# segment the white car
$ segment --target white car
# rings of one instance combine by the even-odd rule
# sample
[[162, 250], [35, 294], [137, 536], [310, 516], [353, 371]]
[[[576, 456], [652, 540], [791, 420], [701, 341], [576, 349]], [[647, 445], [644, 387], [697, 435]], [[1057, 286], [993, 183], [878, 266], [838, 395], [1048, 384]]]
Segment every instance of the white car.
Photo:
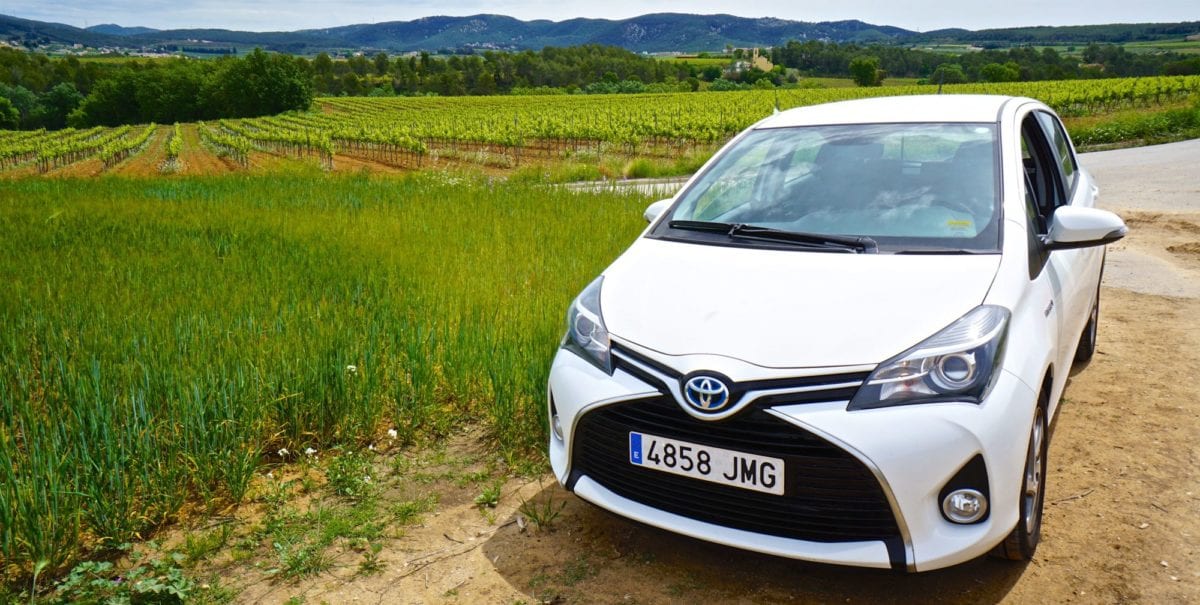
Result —
[[1098, 192], [1052, 109], [1032, 99], [995, 96], [930, 95], [850, 101], [788, 110], [764, 119], [733, 139], [672, 198], [648, 207], [648, 229], [570, 305], [566, 333], [549, 378], [550, 461], [560, 483], [583, 499], [630, 519], [716, 543], [787, 557], [830, 563], [922, 572], [960, 563], [991, 551], [1015, 559], [1030, 559], [1039, 541], [1049, 430], [1073, 362], [1090, 359], [1095, 346], [1104, 245], [1122, 238], [1127, 228], [1118, 216], [1094, 207]]

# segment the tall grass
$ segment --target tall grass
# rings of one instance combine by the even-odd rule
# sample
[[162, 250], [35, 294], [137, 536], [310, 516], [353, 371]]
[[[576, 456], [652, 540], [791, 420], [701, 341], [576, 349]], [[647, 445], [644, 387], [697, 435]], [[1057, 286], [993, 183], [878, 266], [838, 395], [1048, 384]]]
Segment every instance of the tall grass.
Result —
[[457, 423], [480, 420], [490, 427], [499, 451], [521, 460], [536, 459], [546, 430], [542, 402], [548, 364], [561, 335], [563, 311], [571, 298], [638, 234], [644, 198], [607, 193], [573, 193], [528, 183], [502, 183], [433, 175], [398, 180], [301, 174], [144, 180], [24, 180], [0, 182], [0, 468], [0, 568], [25, 575], [40, 562], [59, 570], [82, 551], [120, 544], [171, 518], [188, 499], [215, 507], [243, 499], [256, 465], [276, 452], [364, 441], [392, 426], [408, 439], [435, 438]]
[[1188, 105], [1163, 109], [1132, 109], [1108, 115], [1099, 115], [1067, 120], [1066, 125], [1075, 145], [1088, 146], [1138, 143], [1153, 144], [1187, 139], [1200, 136], [1200, 99]]

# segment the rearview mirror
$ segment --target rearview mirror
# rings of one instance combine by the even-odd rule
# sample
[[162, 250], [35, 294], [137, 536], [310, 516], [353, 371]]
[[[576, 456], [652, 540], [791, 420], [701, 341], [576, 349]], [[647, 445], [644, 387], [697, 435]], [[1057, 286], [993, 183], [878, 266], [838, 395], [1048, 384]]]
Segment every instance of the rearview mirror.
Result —
[[647, 222], [651, 223], [655, 221], [661, 213], [667, 209], [673, 201], [673, 199], [664, 199], [653, 203], [647, 207], [644, 213], [644, 217]]
[[1112, 212], [1094, 208], [1064, 206], [1055, 210], [1052, 216], [1048, 235], [1043, 239], [1048, 250], [1072, 249], [1105, 245], [1116, 241], [1124, 237], [1128, 230], [1122, 219]]

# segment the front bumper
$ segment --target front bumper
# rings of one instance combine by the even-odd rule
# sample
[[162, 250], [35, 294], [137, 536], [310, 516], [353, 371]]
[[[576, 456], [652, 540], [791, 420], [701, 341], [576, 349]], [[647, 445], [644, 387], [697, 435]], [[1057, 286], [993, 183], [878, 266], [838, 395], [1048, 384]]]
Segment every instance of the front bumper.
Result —
[[[779, 556], [835, 564], [923, 571], [964, 562], [987, 552], [1013, 529], [1017, 520], [1021, 475], [1036, 395], [1025, 383], [1005, 371], [983, 404], [951, 403], [906, 406], [846, 412], [846, 399], [761, 406], [762, 412], [806, 435], [814, 436], [863, 465], [877, 483], [894, 518], [897, 536], [877, 539], [845, 538], [800, 539], [778, 535], [773, 530], [749, 531], [650, 506], [643, 497], [611, 482], [607, 473], [587, 473], [585, 464], [572, 464], [573, 447], [586, 441], [577, 433], [586, 415], [629, 402], [667, 401], [676, 397], [662, 380], [620, 365], [610, 376], [570, 351], [560, 350], [550, 370], [549, 397], [562, 425], [563, 439], [551, 435], [549, 453], [556, 478], [579, 496], [610, 511], [644, 523], [716, 543]], [[956, 525], [941, 516], [939, 492], [976, 455], [982, 456], [987, 468], [991, 509], [984, 521], [971, 525]], [[653, 360], [688, 372], [699, 364], [739, 381], [755, 379], [755, 367], [725, 358], [707, 356], [702, 359], [669, 358], [659, 355]], [[723, 421], [708, 423], [681, 415], [696, 430], [718, 430]], [[757, 519], [746, 527], [770, 527], [770, 520]], [[670, 482], [651, 469], [650, 481]], [[765, 378], [778, 378], [779, 370], [762, 370]], [[638, 350], [639, 354], [655, 356], [653, 352]]]

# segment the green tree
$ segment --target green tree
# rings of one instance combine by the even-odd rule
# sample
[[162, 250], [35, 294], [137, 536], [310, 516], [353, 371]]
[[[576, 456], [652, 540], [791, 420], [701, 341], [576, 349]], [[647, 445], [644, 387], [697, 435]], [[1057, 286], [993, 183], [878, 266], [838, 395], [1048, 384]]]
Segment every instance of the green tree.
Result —
[[445, 71], [435, 76], [434, 91], [443, 96], [451, 96], [466, 95], [465, 81], [461, 72], [453, 71]]
[[131, 69], [123, 69], [107, 79], [99, 81], [85, 100], [68, 118], [68, 124], [79, 127], [100, 125], [113, 126], [138, 123], [140, 114], [137, 102], [138, 84], [137, 74]]
[[334, 71], [334, 66], [331, 57], [325, 52], [320, 52], [314, 59], [312, 64], [315, 72], [320, 75], [332, 74]]
[[1200, 74], [1200, 57], [1196, 57], [1191, 59], [1176, 61], [1165, 64], [1163, 71], [1164, 75], [1196, 75]]
[[1014, 67], [1016, 63], [1003, 65], [998, 63], [990, 63], [983, 66], [980, 70], [980, 75], [981, 79], [989, 82], [1005, 82], [1020, 81], [1020, 76], [1019, 69]]
[[967, 82], [968, 78], [961, 65], [954, 63], [945, 63], [937, 67], [927, 80], [932, 84], [954, 84]]
[[347, 95], [354, 96], [362, 94], [362, 80], [355, 72], [350, 72], [343, 75], [340, 81], [340, 91]]
[[6, 85], [0, 82], [0, 97], [6, 98], [18, 111], [21, 128], [35, 128], [34, 117], [39, 107], [39, 103], [37, 95], [20, 84], [14, 85]]
[[373, 66], [371, 62], [363, 55], [356, 55], [349, 58], [347, 62], [355, 74], [361, 77], [368, 75], [368, 72], [372, 70]]
[[83, 102], [84, 98], [72, 83], [64, 82], [56, 85], [41, 95], [40, 102], [39, 121], [42, 126], [48, 129], [60, 129], [66, 127], [68, 116]]
[[743, 85], [733, 81], [723, 78], [718, 78], [711, 83], [710, 90], [715, 91], [722, 91], [739, 90], [743, 88]]
[[286, 55], [266, 53], [256, 48], [252, 53], [241, 59], [223, 60], [220, 70], [209, 84], [207, 94], [211, 107], [224, 117], [248, 117], [280, 113], [286, 111], [307, 109], [311, 104], [313, 93], [312, 79], [295, 59]]
[[859, 86], [865, 87], [872, 86], [881, 86], [886, 73], [880, 69], [880, 63], [878, 58], [873, 56], [859, 56], [851, 60], [849, 66], [849, 71], [855, 83]]
[[335, 64], [327, 53], [321, 51], [313, 60], [311, 66], [314, 73], [313, 80], [316, 91], [322, 94], [329, 95], [337, 95], [340, 89], [335, 71]]
[[374, 68], [377, 75], [381, 76], [385, 76], [389, 74], [391, 65], [388, 55], [384, 52], [380, 52], [373, 57]]
[[0, 129], [13, 130], [17, 129], [20, 123], [20, 113], [8, 98], [0, 97]]

